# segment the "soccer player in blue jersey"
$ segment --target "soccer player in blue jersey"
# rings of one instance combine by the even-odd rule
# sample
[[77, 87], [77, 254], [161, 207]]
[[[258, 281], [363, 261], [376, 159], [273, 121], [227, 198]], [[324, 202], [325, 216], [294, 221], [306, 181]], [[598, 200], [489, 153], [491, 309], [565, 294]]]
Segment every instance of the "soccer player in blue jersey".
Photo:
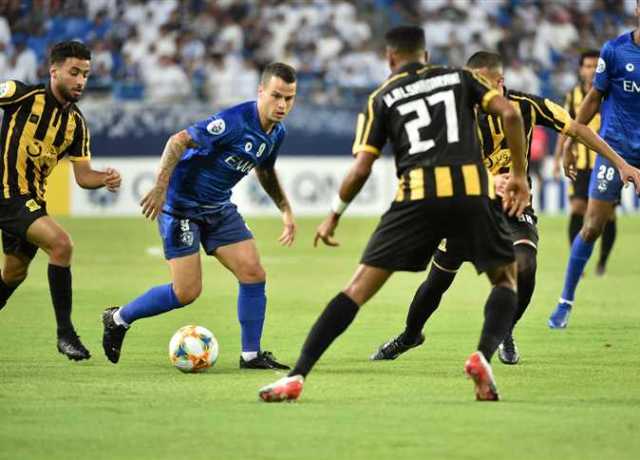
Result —
[[[640, 119], [640, 26], [634, 30], [607, 42], [601, 50], [592, 87], [579, 110], [576, 120], [581, 123], [589, 123], [599, 109], [602, 119], [600, 134], [630, 165], [640, 167], [640, 131], [637, 124]], [[573, 242], [562, 293], [556, 309], [551, 315], [548, 322], [549, 327], [553, 329], [566, 328], [575, 297], [575, 292], [585, 266], [592, 252], [595, 241], [601, 234], [621, 196], [621, 187], [630, 179], [619, 174], [620, 165], [612, 163], [599, 155], [592, 171], [589, 188], [589, 200], [583, 226]], [[567, 166], [565, 172], [570, 175], [575, 175], [575, 163], [564, 161]], [[637, 1], [636, 16], [640, 19], [640, 0]]]
[[260, 262], [254, 238], [235, 206], [230, 201], [232, 187], [254, 168], [261, 185], [282, 213], [284, 229], [278, 241], [289, 247], [294, 241], [296, 227], [292, 211], [274, 168], [276, 157], [285, 135], [283, 120], [293, 107], [296, 91], [296, 74], [294, 68], [282, 63], [271, 63], [263, 71], [256, 101], [246, 102], [222, 111], [171, 136], [165, 147], [154, 187], [141, 201], [142, 211], [147, 218], [158, 219], [165, 255], [171, 270], [171, 283], [154, 287], [141, 296], [121, 307], [107, 308], [103, 314], [104, 333], [103, 346], [107, 358], [114, 363], [118, 362], [125, 334], [132, 323], [141, 318], [157, 315], [190, 304], [199, 297], [202, 287], [201, 261], [199, 251], [201, 244], [208, 255], [214, 255], [240, 281], [237, 306], [242, 338], [240, 368], [263, 369], [286, 369], [290, 367], [277, 362], [272, 354], [261, 349], [261, 339], [266, 310], [265, 272]]

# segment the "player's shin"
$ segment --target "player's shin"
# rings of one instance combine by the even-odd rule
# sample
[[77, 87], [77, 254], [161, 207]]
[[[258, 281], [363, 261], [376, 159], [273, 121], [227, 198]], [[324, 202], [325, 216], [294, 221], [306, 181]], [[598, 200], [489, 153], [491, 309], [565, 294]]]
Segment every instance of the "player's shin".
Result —
[[5, 282], [2, 278], [1, 272], [0, 275], [0, 310], [5, 306], [9, 298], [21, 283], [21, 282], [14, 285], [10, 285]]
[[304, 344], [299, 358], [294, 368], [289, 372], [288, 376], [299, 375], [306, 376], [318, 360], [335, 339], [343, 332], [347, 329], [357, 314], [359, 307], [352, 299], [345, 294], [341, 292], [330, 301], [310, 331]]
[[594, 243], [585, 241], [579, 233], [576, 237], [572, 245], [570, 257], [565, 276], [565, 280], [561, 300], [567, 302], [573, 302], [577, 285], [584, 270], [584, 268], [593, 250]]
[[485, 305], [484, 314], [484, 322], [478, 347], [478, 349], [484, 356], [487, 361], [490, 361], [498, 346], [502, 341], [512, 326], [514, 316], [517, 306], [517, 295], [515, 291], [509, 288], [501, 286], [495, 286], [492, 290]]
[[128, 304], [120, 308], [119, 315], [124, 322], [129, 325], [138, 319], [157, 315], [187, 305], [180, 302], [175, 293], [172, 284], [168, 284], [154, 287]]
[[48, 264], [48, 278], [51, 296], [56, 319], [58, 336], [74, 332], [74, 328], [71, 321], [72, 299], [72, 277], [70, 267], [64, 267], [52, 264]]
[[409, 309], [406, 320], [406, 328], [404, 333], [404, 337], [408, 343], [413, 343], [417, 339], [430, 316], [433, 314], [438, 307], [443, 295], [451, 285], [457, 274], [453, 271], [446, 271], [433, 264], [432, 265], [427, 278], [420, 286], [415, 294]]
[[569, 241], [570, 245], [571, 245], [580, 231], [583, 225], [584, 216], [580, 214], [572, 213], [570, 216], [569, 228], [568, 233], [569, 231]]
[[241, 326], [242, 350], [243, 358], [247, 361], [256, 357], [261, 348], [261, 339], [265, 317], [266, 305], [265, 282], [258, 283], [239, 283], [239, 289], [237, 307], [238, 319]]
[[517, 275], [517, 289], [518, 303], [513, 322], [512, 330], [524, 314], [531, 300], [535, 288], [537, 264], [537, 250], [527, 244], [521, 244], [514, 247], [516, 257], [518, 270]]

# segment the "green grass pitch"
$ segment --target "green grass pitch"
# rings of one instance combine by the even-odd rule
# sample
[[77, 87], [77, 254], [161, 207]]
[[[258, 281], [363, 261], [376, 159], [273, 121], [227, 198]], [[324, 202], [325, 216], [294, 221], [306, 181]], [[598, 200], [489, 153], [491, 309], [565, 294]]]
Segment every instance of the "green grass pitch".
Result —
[[[427, 328], [427, 343], [394, 362], [368, 362], [368, 357], [380, 343], [401, 330], [408, 303], [425, 274], [397, 274], [362, 311], [350, 329], [329, 349], [309, 379], [298, 404], [269, 405], [258, 402], [257, 388], [279, 377], [274, 371], [239, 371], [239, 328], [236, 318], [236, 280], [211, 257], [204, 262], [204, 295], [190, 307], [136, 323], [128, 335], [120, 364], [112, 366], [102, 354], [100, 312], [107, 306], [126, 302], [152, 286], [168, 281], [168, 270], [157, 250], [160, 242], [154, 225], [139, 219], [62, 219], [74, 240], [74, 321], [93, 358], [83, 363], [71, 363], [55, 351], [53, 315], [46, 278], [46, 258], [41, 253], [32, 266], [29, 278], [0, 313], [0, 459], [415, 459], [636, 459], [640, 450], [640, 306], [638, 299], [640, 272], [640, 218], [621, 217], [618, 238], [606, 277], [596, 278], [590, 263], [567, 331], [550, 331], [545, 323], [560, 291], [568, 250], [565, 218], [542, 218], [538, 281], [533, 301], [516, 334], [522, 357], [521, 365], [508, 367], [495, 360], [494, 370], [503, 401], [496, 403], [476, 403], [471, 384], [462, 375], [463, 362], [477, 344], [488, 282], [466, 265]], [[345, 217], [338, 230], [339, 248], [313, 248], [310, 242], [319, 219], [302, 219], [294, 248], [278, 247], [279, 219], [250, 219], [268, 275], [268, 314], [263, 345], [284, 362], [293, 363], [309, 328], [329, 299], [348, 282], [376, 220]], [[213, 330], [222, 350], [216, 366], [204, 375], [184, 375], [170, 366], [167, 355], [168, 338], [181, 326], [195, 322]]]

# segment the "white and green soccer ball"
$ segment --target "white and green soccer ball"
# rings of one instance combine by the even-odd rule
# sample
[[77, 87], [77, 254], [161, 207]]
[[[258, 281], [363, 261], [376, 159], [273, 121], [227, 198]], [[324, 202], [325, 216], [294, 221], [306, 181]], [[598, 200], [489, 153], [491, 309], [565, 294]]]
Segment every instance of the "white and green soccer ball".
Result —
[[218, 357], [219, 351], [218, 343], [212, 332], [202, 326], [192, 325], [181, 327], [172, 337], [169, 344], [169, 357], [172, 364], [179, 370], [186, 373], [192, 373], [205, 371], [209, 368], [214, 365]]

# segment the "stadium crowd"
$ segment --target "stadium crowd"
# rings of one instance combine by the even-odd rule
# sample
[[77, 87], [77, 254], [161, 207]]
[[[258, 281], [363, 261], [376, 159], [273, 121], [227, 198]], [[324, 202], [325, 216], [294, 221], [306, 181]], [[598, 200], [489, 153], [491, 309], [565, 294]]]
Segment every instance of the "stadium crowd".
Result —
[[512, 88], [557, 98], [575, 84], [577, 57], [582, 49], [600, 46], [607, 39], [634, 27], [633, 12], [635, 0], [421, 0], [305, 1], [253, 0], [1, 0], [0, 5], [0, 77], [31, 83], [44, 80], [49, 72], [45, 57], [51, 44], [64, 39], [78, 39], [89, 43], [93, 51], [93, 73], [90, 95], [126, 100], [145, 99], [154, 103], [171, 103], [199, 99], [220, 108], [253, 97], [260, 69], [271, 60], [284, 60], [299, 69], [299, 93], [308, 100], [320, 104], [342, 104], [358, 101], [388, 75], [386, 64], [380, 53], [382, 30], [401, 23], [416, 23], [425, 26], [432, 63], [462, 65], [469, 55], [480, 49], [499, 51], [508, 63], [505, 79]]

